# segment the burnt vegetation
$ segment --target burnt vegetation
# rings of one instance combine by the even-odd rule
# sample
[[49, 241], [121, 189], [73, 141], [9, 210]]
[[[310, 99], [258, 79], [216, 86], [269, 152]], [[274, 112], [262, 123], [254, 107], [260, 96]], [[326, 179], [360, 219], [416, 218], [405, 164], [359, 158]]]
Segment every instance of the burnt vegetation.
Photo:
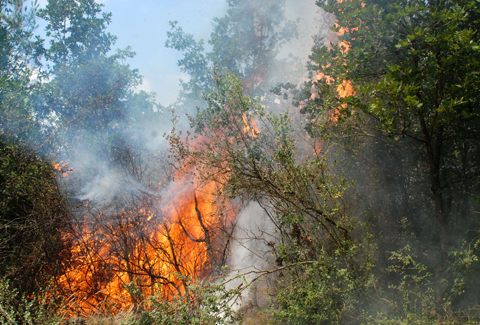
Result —
[[[15, 0], [0, 0], [0, 322], [7, 324], [451, 324], [480, 322], [479, 150], [480, 140], [480, 6], [477, 0], [319, 1], [297, 19], [291, 17], [292, 3], [285, 0], [229, 0], [225, 16], [214, 18], [208, 46], [185, 31], [176, 20], [171, 22], [165, 46], [184, 54], [178, 65], [190, 78], [183, 83], [177, 102], [166, 108], [156, 102], [154, 95], [138, 90], [142, 76], [125, 62], [135, 54], [130, 48], [114, 51], [116, 37], [107, 32], [112, 16], [93, 0], [48, 1], [44, 9]], [[44, 19], [49, 43], [35, 35], [38, 19]], [[307, 33], [313, 37], [310, 48], [300, 49], [297, 40]]]

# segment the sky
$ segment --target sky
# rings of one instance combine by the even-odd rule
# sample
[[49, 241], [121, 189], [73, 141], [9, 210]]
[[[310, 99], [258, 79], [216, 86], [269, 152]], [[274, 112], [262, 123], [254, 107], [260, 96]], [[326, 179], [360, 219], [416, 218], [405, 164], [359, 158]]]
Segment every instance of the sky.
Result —
[[[115, 48], [123, 49], [130, 45], [136, 54], [135, 58], [126, 61], [133, 68], [138, 69], [143, 78], [143, 84], [138, 88], [150, 92], [156, 92], [157, 102], [165, 106], [173, 103], [176, 99], [180, 89], [179, 78], [187, 79], [186, 74], [182, 74], [176, 63], [182, 57], [181, 53], [173, 49], [167, 49], [164, 45], [167, 37], [167, 33], [170, 29], [169, 21], [177, 20], [184, 31], [194, 35], [197, 40], [201, 38], [208, 40], [211, 30], [211, 22], [214, 17], [225, 15], [227, 7], [226, 0], [210, 0], [204, 1], [188, 0], [105, 0], [97, 2], [104, 4], [104, 12], [112, 12], [112, 21], [107, 30], [118, 38]], [[45, 25], [40, 20], [38, 33], [42, 34]], [[46, 6], [47, 0], [41, 0], [38, 4], [42, 7]]]
[[[212, 18], [224, 16], [228, 7], [225, 0], [208, 0], [203, 1], [191, 0], [96, 0], [104, 5], [103, 11], [112, 13], [112, 21], [106, 30], [119, 38], [113, 49], [124, 49], [129, 45], [137, 55], [126, 62], [134, 69], [138, 69], [143, 78], [143, 83], [138, 89], [156, 93], [156, 101], [164, 107], [174, 103], [180, 91], [179, 79], [187, 80], [188, 76], [181, 72], [177, 64], [178, 60], [182, 58], [182, 53], [172, 49], [165, 48], [167, 33], [170, 29], [169, 21], [178, 21], [185, 32], [193, 35], [198, 40], [203, 38], [206, 44], [212, 30]], [[288, 46], [288, 52], [300, 57], [306, 58], [309, 54], [313, 44], [312, 35], [319, 33], [319, 9], [315, 4], [315, 0], [286, 0], [286, 14], [289, 19], [296, 21], [299, 29], [299, 38]], [[46, 38], [44, 30], [46, 24], [40, 20], [38, 32], [42, 37]], [[48, 0], [38, 0], [40, 8], [44, 7]]]

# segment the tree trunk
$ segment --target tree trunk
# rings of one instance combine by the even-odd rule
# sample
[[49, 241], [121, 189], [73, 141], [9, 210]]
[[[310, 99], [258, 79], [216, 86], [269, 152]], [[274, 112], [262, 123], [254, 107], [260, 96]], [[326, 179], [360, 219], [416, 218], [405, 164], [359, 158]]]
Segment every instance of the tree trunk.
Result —
[[433, 195], [434, 205], [434, 212], [437, 223], [440, 239], [442, 253], [446, 256], [448, 252], [448, 248], [447, 215], [445, 211], [444, 200], [442, 189], [440, 174], [441, 164], [441, 155], [443, 132], [443, 127], [439, 127], [436, 131], [434, 140], [432, 137], [433, 132], [429, 132], [423, 116], [420, 116], [420, 122], [425, 141], [425, 147], [427, 155], [427, 162], [430, 173], [431, 183], [431, 190]]

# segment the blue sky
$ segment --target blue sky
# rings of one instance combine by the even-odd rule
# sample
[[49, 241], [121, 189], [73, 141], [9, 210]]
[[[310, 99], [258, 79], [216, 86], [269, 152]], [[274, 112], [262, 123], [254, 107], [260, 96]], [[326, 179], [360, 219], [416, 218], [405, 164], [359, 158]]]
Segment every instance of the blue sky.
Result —
[[[150, 92], [156, 92], [157, 102], [165, 106], [173, 103], [176, 99], [180, 90], [179, 79], [188, 79], [187, 75], [182, 73], [177, 65], [177, 61], [182, 57], [181, 53], [175, 50], [165, 48], [167, 33], [170, 29], [169, 21], [177, 20], [184, 31], [194, 35], [197, 40], [201, 38], [208, 40], [211, 32], [211, 23], [213, 18], [225, 15], [227, 8], [227, 4], [225, 0], [124, 0], [96, 0], [104, 5], [104, 12], [112, 12], [112, 21], [107, 30], [118, 38], [115, 48], [123, 49], [130, 45], [136, 53], [136, 57], [126, 62], [138, 70], [143, 77], [143, 84], [138, 88]], [[299, 38], [287, 46], [286, 51], [306, 59], [310, 52], [313, 41], [312, 36], [318, 33], [322, 25], [319, 8], [315, 4], [315, 0], [286, 0], [286, 13], [288, 18], [292, 20], [298, 20]], [[43, 29], [46, 25], [39, 20], [40, 28], [37, 33], [44, 35]], [[38, 0], [40, 7], [45, 6], [48, 0]]]
[[[115, 48], [124, 48], [130, 45], [136, 53], [136, 57], [128, 61], [132, 68], [137, 68], [144, 77], [144, 84], [139, 88], [149, 92], [153, 91], [157, 93], [157, 102], [163, 105], [172, 104], [178, 96], [180, 78], [186, 79], [186, 75], [182, 74], [177, 66], [177, 61], [182, 57], [178, 51], [165, 48], [166, 34], [169, 29], [169, 21], [177, 20], [186, 32], [193, 34], [198, 39], [203, 37], [206, 41], [210, 34], [212, 17], [223, 16], [227, 8], [226, 0], [210, 0], [206, 1], [190, 0], [105, 0], [97, 2], [105, 4], [104, 11], [112, 13], [112, 22], [107, 30], [118, 38]], [[38, 1], [41, 7], [46, 4], [48, 0]], [[45, 25], [40, 22], [40, 28]]]

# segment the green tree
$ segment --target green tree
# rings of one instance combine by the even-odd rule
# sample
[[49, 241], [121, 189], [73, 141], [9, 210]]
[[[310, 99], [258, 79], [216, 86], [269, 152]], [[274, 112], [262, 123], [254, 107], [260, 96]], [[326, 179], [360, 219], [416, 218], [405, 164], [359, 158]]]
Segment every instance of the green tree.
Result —
[[182, 71], [190, 75], [190, 81], [181, 83], [183, 88], [183, 101], [194, 99], [197, 106], [205, 106], [201, 94], [207, 94], [214, 86], [215, 73], [236, 73], [243, 82], [244, 89], [249, 93], [257, 96], [264, 95], [278, 81], [271, 77], [272, 69], [290, 71], [290, 67], [277, 57], [283, 45], [295, 36], [295, 23], [285, 18], [285, 1], [260, 0], [262, 1], [227, 0], [228, 8], [225, 17], [217, 17], [213, 19], [213, 30], [208, 42], [212, 49], [207, 52], [204, 46], [204, 40], [196, 41], [191, 34], [185, 33], [182, 28], [177, 26], [177, 22], [171, 22], [172, 30], [167, 33], [168, 37], [165, 46], [185, 53], [183, 59], [179, 60], [178, 64]]
[[52, 63], [51, 72], [52, 81], [45, 87], [46, 99], [44, 106], [48, 113], [54, 112], [64, 128], [73, 131], [77, 129], [93, 132], [100, 132], [110, 127], [113, 121], [117, 121], [125, 116], [126, 98], [132, 90], [141, 80], [136, 70], [131, 70], [129, 66], [121, 62], [134, 55], [128, 48], [113, 55], [108, 55], [117, 38], [105, 31], [111, 20], [111, 14], [102, 13], [101, 5], [92, 0], [71, 1], [49, 1], [48, 6], [40, 11], [39, 16], [47, 21], [47, 36], [52, 37], [46, 56], [48, 61]]
[[[478, 195], [478, 162], [479, 126], [478, 95], [480, 54], [478, 25], [480, 14], [480, 6], [474, 1], [402, 1], [393, 3], [385, 1], [352, 1], [339, 2], [333, 1], [318, 2], [325, 10], [334, 14], [337, 20], [334, 31], [343, 31], [334, 45], [315, 48], [311, 57], [314, 69], [319, 70], [332, 78], [330, 82], [323, 80], [308, 84], [316, 87], [317, 97], [307, 100], [308, 90], [304, 92], [302, 112], [308, 115], [312, 122], [309, 129], [313, 132], [346, 126], [341, 132], [359, 135], [386, 136], [392, 144], [403, 142], [402, 148], [407, 148], [406, 156], [413, 154], [419, 168], [424, 170], [424, 184], [430, 188], [430, 196], [443, 253], [447, 253], [451, 225], [465, 223], [473, 216], [472, 198]], [[337, 87], [351, 82], [355, 93], [344, 97], [338, 96]], [[327, 118], [332, 114], [336, 115], [335, 119]], [[332, 123], [338, 118], [338, 123]]]
[[29, 139], [28, 135], [35, 133], [38, 129], [31, 99], [31, 94], [39, 85], [32, 76], [35, 69], [38, 74], [38, 59], [42, 52], [41, 40], [32, 36], [35, 25], [36, 4], [30, 9], [24, 8], [24, 1], [0, 1], [0, 114], [1, 118], [0, 127], [0, 133], [25, 140]]
[[207, 107], [190, 120], [195, 131], [192, 139], [183, 140], [180, 135], [173, 133], [170, 139], [173, 151], [183, 166], [196, 166], [195, 173], [199, 179], [217, 182], [220, 186], [219, 199], [240, 199], [244, 202], [257, 201], [270, 219], [276, 230], [262, 236], [273, 256], [269, 270], [258, 271], [265, 274], [274, 273], [270, 281], [276, 285], [271, 289], [275, 292], [272, 309], [268, 311], [277, 321], [284, 322], [313, 324], [322, 321], [328, 323], [346, 313], [355, 314], [353, 296], [362, 296], [369, 289], [371, 260], [366, 234], [359, 221], [352, 218], [342, 199], [348, 184], [331, 172], [328, 162], [328, 155], [315, 150], [315, 145], [310, 142], [304, 130], [294, 125], [287, 113], [278, 115], [267, 113], [258, 100], [245, 94], [240, 79], [232, 74], [217, 78], [217, 87], [206, 96]]
[[129, 150], [133, 153], [129, 157], [135, 157], [135, 147], [143, 147], [142, 141], [134, 141], [133, 133], [144, 125], [148, 115], [149, 124], [157, 123], [161, 125], [163, 117], [161, 107], [155, 103], [154, 95], [136, 91], [135, 87], [141, 83], [141, 77], [136, 70], [125, 64], [125, 60], [135, 55], [129, 48], [110, 54], [117, 38], [106, 31], [111, 19], [111, 14], [102, 12], [102, 5], [93, 0], [65, 1], [56, 1], [52, 0], [40, 11], [39, 16], [47, 21], [46, 32], [51, 38], [50, 45], [46, 52], [47, 63], [52, 64], [49, 70], [51, 80], [45, 84], [42, 93], [41, 109], [44, 115], [53, 120], [50, 129], [54, 135], [51, 149], [60, 159], [73, 161], [86, 146], [89, 154], [96, 156], [98, 163], [85, 169], [89, 175], [82, 174], [81, 178], [86, 178], [96, 173], [95, 169], [100, 167], [109, 170], [122, 167], [120, 161], [114, 159]]

